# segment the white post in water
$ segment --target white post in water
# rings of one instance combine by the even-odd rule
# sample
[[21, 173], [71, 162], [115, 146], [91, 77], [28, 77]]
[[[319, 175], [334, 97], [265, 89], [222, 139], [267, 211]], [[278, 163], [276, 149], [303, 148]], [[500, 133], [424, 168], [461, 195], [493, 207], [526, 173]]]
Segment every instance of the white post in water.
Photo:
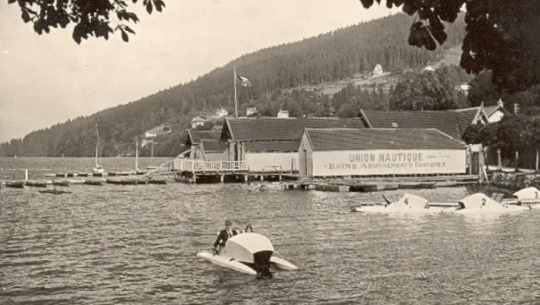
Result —
[[28, 169], [25, 169], [25, 181], [28, 181]]

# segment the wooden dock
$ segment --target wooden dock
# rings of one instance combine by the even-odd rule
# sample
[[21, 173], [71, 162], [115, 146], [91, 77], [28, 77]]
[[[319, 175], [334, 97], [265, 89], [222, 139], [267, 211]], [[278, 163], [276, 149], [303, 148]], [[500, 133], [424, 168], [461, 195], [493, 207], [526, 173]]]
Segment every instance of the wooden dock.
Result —
[[444, 187], [455, 187], [467, 185], [479, 184], [478, 175], [440, 175], [438, 176], [420, 176], [398, 177], [391, 178], [387, 177], [369, 177], [354, 179], [302, 179], [295, 181], [282, 182], [281, 184], [285, 190], [314, 190], [336, 192], [368, 192], [403, 189], [424, 189]]
[[[176, 174], [175, 180], [179, 182], [192, 183], [233, 183], [246, 182], [255, 180], [264, 181], [280, 181], [284, 179], [295, 180], [298, 178], [291, 176], [287, 176], [282, 172], [278, 170], [268, 171], [260, 171], [256, 172], [250, 171], [245, 161], [211, 161], [187, 159], [174, 159], [171, 171]], [[291, 175], [292, 173], [287, 173]]]

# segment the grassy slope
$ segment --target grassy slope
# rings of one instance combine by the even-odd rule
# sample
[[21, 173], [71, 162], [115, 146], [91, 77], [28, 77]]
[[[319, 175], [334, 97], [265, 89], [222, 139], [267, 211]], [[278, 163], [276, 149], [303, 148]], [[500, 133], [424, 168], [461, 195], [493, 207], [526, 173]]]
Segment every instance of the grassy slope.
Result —
[[[382, 85], [386, 91], [392, 84], [396, 84], [399, 80], [401, 76], [405, 71], [400, 72], [385, 72], [381, 75], [371, 76], [365, 79], [361, 76], [353, 77], [334, 82], [328, 82], [323, 84], [312, 86], [303, 86], [289, 89], [303, 89], [313, 91], [311, 90], [319, 91], [326, 94], [332, 95], [339, 91], [350, 84], [361, 87], [366, 89]], [[447, 50], [442, 58], [429, 66], [434, 68], [438, 68], [443, 65], [459, 65], [461, 53], [461, 46], [456, 46]]]

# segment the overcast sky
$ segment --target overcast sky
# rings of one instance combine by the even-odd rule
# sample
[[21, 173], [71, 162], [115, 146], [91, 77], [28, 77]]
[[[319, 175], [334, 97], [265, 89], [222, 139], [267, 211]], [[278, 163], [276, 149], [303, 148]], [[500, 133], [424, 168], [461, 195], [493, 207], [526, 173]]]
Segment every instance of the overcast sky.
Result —
[[20, 17], [21, 13], [17, 4], [8, 5], [6, 1], [0, 1], [0, 142], [22, 137], [30, 132], [83, 115], [89, 115], [103, 109], [133, 101], [156, 92], [196, 78], [244, 54], [275, 45], [299, 40], [372, 19], [386, 16], [397, 11], [376, 4], [369, 10], [364, 9], [359, 0], [166, 0], [166, 9], [161, 13], [146, 14], [142, 6], [137, 10], [140, 22], [132, 27], [138, 33], [125, 44], [117, 34], [108, 40], [92, 38], [77, 45], [71, 37], [71, 30], [54, 30], [49, 34], [39, 36], [33, 31], [32, 24], [25, 24]]

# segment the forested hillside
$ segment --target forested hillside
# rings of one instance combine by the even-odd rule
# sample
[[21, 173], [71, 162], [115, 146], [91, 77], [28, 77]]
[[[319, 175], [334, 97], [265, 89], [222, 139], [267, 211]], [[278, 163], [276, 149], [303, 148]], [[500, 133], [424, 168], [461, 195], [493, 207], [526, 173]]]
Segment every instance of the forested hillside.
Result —
[[[350, 116], [351, 111], [337, 108], [332, 97], [316, 91], [284, 90], [290, 88], [328, 83], [358, 75], [368, 75], [378, 63], [386, 71], [393, 72], [420, 69], [442, 57], [446, 50], [460, 43], [465, 33], [463, 18], [447, 26], [448, 40], [442, 47], [433, 52], [409, 46], [407, 41], [413, 18], [403, 14], [399, 14], [341, 29], [297, 42], [273, 47], [243, 56], [190, 82], [167, 89], [128, 104], [104, 110], [87, 117], [81, 117], [29, 134], [22, 139], [16, 139], [0, 145], [0, 156], [93, 156], [96, 138], [94, 125], [98, 123], [102, 147], [101, 156], [114, 156], [133, 152], [135, 137], [156, 126], [167, 123], [172, 127], [173, 132], [158, 138], [154, 156], [175, 156], [180, 152], [186, 129], [192, 117], [200, 111], [209, 111], [222, 107], [234, 115], [233, 65], [239, 74], [248, 78], [254, 86], [238, 88], [238, 99], [242, 115], [248, 105], [258, 106], [260, 115], [274, 115], [280, 109], [288, 109], [293, 116], [309, 115], [314, 116], [341, 115]], [[388, 107], [388, 93], [374, 88], [365, 94], [369, 95], [375, 109]], [[140, 154], [148, 155], [148, 149], [144, 148]]]

